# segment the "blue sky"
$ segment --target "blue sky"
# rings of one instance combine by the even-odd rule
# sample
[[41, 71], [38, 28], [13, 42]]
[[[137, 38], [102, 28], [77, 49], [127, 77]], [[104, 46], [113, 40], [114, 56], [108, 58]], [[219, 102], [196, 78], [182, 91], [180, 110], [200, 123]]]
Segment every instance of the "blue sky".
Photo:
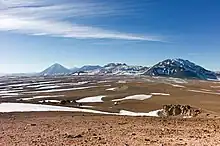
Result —
[[60, 63], [67, 67], [77, 67], [88, 64], [94, 65], [96, 64], [103, 65], [112, 62], [124, 62], [128, 64], [150, 66], [164, 59], [171, 58], [179, 58], [188, 59], [209, 69], [216, 70], [220, 70], [220, 40], [220, 2], [217, 0], [151, 0], [93, 0], [0, 0], [0, 38], [1, 42], [0, 49], [0, 73], [35, 72], [40, 71], [54, 63]]

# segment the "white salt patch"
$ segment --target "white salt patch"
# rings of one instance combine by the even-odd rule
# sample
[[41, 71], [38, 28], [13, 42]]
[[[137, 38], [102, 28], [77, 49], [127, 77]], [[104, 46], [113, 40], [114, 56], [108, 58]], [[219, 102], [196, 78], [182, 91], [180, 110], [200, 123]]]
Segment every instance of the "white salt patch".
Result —
[[20, 91], [24, 91], [22, 90], [12, 90], [4, 89], [0, 91], [0, 95], [3, 95], [9, 93], [16, 93]]
[[60, 103], [60, 100], [42, 100], [38, 102], [40, 103], [44, 103], [43, 102], [47, 103], [51, 103], [49, 102], [54, 103]]
[[52, 89], [61, 87], [62, 86], [53, 85], [49, 86], [48, 86], [37, 88], [41, 90], [42, 89]]
[[24, 89], [23, 87], [16, 87], [18, 88], [14, 88], [12, 89], [18, 91], [19, 90], [20, 91]]
[[[5, 91], [0, 91], [0, 96], [7, 96], [8, 97], [12, 96], [16, 96], [21, 95], [15, 91], [17, 90], [3, 90]], [[4, 98], [5, 98], [6, 97], [4, 97]]]
[[186, 88], [186, 87], [181, 85], [175, 84], [170, 84], [174, 87], [182, 88]]
[[[150, 79], [144, 79], [145, 82], [156, 82]], [[142, 83], [142, 82], [141, 81], [141, 83]]]
[[108, 91], [114, 91], [118, 88], [108, 88], [110, 89], [105, 89]]
[[83, 85], [89, 83], [89, 81], [83, 81], [81, 82], [73, 83], [73, 85]]
[[211, 86], [211, 88], [220, 88], [220, 86]]
[[49, 95], [47, 96], [34, 96], [31, 98], [22, 98], [18, 100], [27, 100], [38, 99], [45, 98], [58, 97], [64, 97], [66, 95], [50, 95], [52, 96]]
[[96, 83], [105, 83], [110, 82], [112, 81], [108, 81], [104, 80], [105, 81], [99, 81]]
[[30, 83], [24, 83], [20, 84], [16, 84], [8, 85], [9, 87], [13, 87], [26, 86], [32, 84]]
[[7, 93], [16, 92], [11, 90], [7, 90], [3, 89], [5, 90], [0, 91], [0, 94], [5, 94]]
[[103, 114], [114, 115], [114, 113], [111, 113], [99, 111], [87, 109], [74, 108], [58, 106], [47, 105], [35, 104], [19, 103], [1, 103], [0, 106], [0, 112], [26, 112], [43, 111], [63, 111], [78, 112], [95, 113], [99, 114]]
[[25, 92], [26, 93], [45, 93], [58, 92], [67, 91], [80, 90], [92, 88], [98, 87], [96, 86], [88, 86], [86, 87], [81, 87], [71, 88], [59, 89], [45, 90], [41, 91], [37, 91]]
[[89, 83], [89, 81], [81, 81], [83, 82], [71, 83], [60, 83], [58, 84], [65, 85], [73, 85], [71, 86], [83, 85]]
[[213, 92], [209, 92], [197, 90], [187, 90], [189, 91], [198, 93], [202, 93], [216, 95], [220, 95], [220, 93]]
[[192, 118], [192, 116], [183, 116], [184, 119], [188, 118]]
[[118, 113], [112, 113], [100, 111], [89, 109], [74, 108], [58, 106], [47, 105], [37, 104], [19, 103], [1, 103], [0, 106], [0, 112], [26, 112], [43, 111], [62, 111], [77, 112], [92, 113], [99, 114], [112, 115], [116, 115], [121, 116], [119, 115], [128, 116], [148, 116], [159, 117], [158, 114], [158, 112], [162, 110], [159, 110], [153, 111], [146, 113], [140, 113], [132, 112], [124, 110], [122, 110]]
[[151, 93], [151, 95], [159, 95], [166, 96], [170, 96], [170, 94], [164, 93]]
[[104, 85], [104, 87], [110, 87], [112, 85]]
[[82, 108], [94, 108], [94, 106], [79, 106]]
[[37, 85], [30, 85], [26, 87], [32, 88], [36, 88], [45, 86], [46, 85], [39, 84]]
[[17, 93], [4, 93], [6, 94], [2, 94], [0, 95], [13, 96], [17, 96], [21, 94]]
[[125, 81], [119, 80], [121, 81], [116, 82], [122, 84], [123, 84], [127, 82]]
[[40, 81], [35, 83], [42, 84], [44, 84], [57, 83], [61, 81]]
[[170, 77], [169, 79], [168, 77], [168, 81], [172, 81], [171, 82], [183, 84], [184, 83], [189, 83], [187, 81], [179, 78], [174, 78]]
[[155, 117], [159, 117], [158, 113], [163, 110], [157, 110], [146, 113], [140, 113], [123, 110], [120, 110], [120, 111], [119, 115], [128, 116], [146, 116]]
[[78, 103], [92, 103], [95, 102], [93, 103], [99, 102], [103, 102], [102, 98], [107, 96], [95, 96], [93, 97], [88, 97], [78, 100], [75, 101]]
[[200, 89], [203, 91], [208, 91], [209, 92], [213, 90], [204, 89]]
[[217, 79], [206, 79], [209, 81], [219, 81], [218, 77]]
[[117, 101], [130, 100], [143, 100], [148, 99], [152, 97], [152, 95], [147, 95], [142, 94], [138, 95], [134, 95], [125, 97], [126, 98], [116, 99], [112, 100], [113, 102]]

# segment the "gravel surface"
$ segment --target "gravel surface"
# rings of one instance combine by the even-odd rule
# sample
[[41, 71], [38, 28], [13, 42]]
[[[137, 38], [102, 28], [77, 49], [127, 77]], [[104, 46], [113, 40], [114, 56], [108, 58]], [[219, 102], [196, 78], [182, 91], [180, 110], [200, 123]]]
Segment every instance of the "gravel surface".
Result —
[[33, 112], [29, 113], [10, 113], [0, 114], [0, 145], [3, 146], [67, 146], [93, 146], [97, 145], [116, 146], [140, 146], [144, 145], [157, 146], [179, 146], [186, 145], [207, 146], [211, 145], [216, 146], [220, 145], [220, 119], [216, 118], [193, 118], [189, 119], [167, 118], [139, 117], [113, 116], [107, 116], [86, 114], [66, 112]]

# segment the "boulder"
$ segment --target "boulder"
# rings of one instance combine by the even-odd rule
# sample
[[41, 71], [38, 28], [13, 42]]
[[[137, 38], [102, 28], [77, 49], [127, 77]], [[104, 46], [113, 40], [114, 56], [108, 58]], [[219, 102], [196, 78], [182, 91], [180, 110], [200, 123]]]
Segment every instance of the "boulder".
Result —
[[171, 104], [169, 105], [165, 105], [163, 106], [162, 115], [166, 117], [173, 116], [183, 116], [185, 117], [196, 116], [202, 112], [198, 109], [192, 108], [191, 106], [187, 105], [175, 105]]

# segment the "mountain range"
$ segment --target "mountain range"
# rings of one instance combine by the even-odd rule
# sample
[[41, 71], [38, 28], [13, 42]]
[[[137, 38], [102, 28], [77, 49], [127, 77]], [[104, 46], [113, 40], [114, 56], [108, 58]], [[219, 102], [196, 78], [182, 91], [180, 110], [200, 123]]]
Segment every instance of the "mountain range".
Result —
[[167, 59], [156, 64], [151, 68], [142, 66], [140, 66], [128, 65], [124, 63], [110, 63], [102, 67], [103, 66], [95, 65], [87, 65], [80, 68], [75, 68], [69, 69], [57, 63], [51, 66], [40, 73], [40, 75], [58, 75], [73, 74], [80, 75], [78, 74], [89, 75], [138, 75], [159, 76], [163, 76], [181, 78], [187, 78], [198, 79], [207, 80], [211, 79], [213, 80], [217, 79], [217, 73], [208, 70], [187, 60], [181, 59]]

